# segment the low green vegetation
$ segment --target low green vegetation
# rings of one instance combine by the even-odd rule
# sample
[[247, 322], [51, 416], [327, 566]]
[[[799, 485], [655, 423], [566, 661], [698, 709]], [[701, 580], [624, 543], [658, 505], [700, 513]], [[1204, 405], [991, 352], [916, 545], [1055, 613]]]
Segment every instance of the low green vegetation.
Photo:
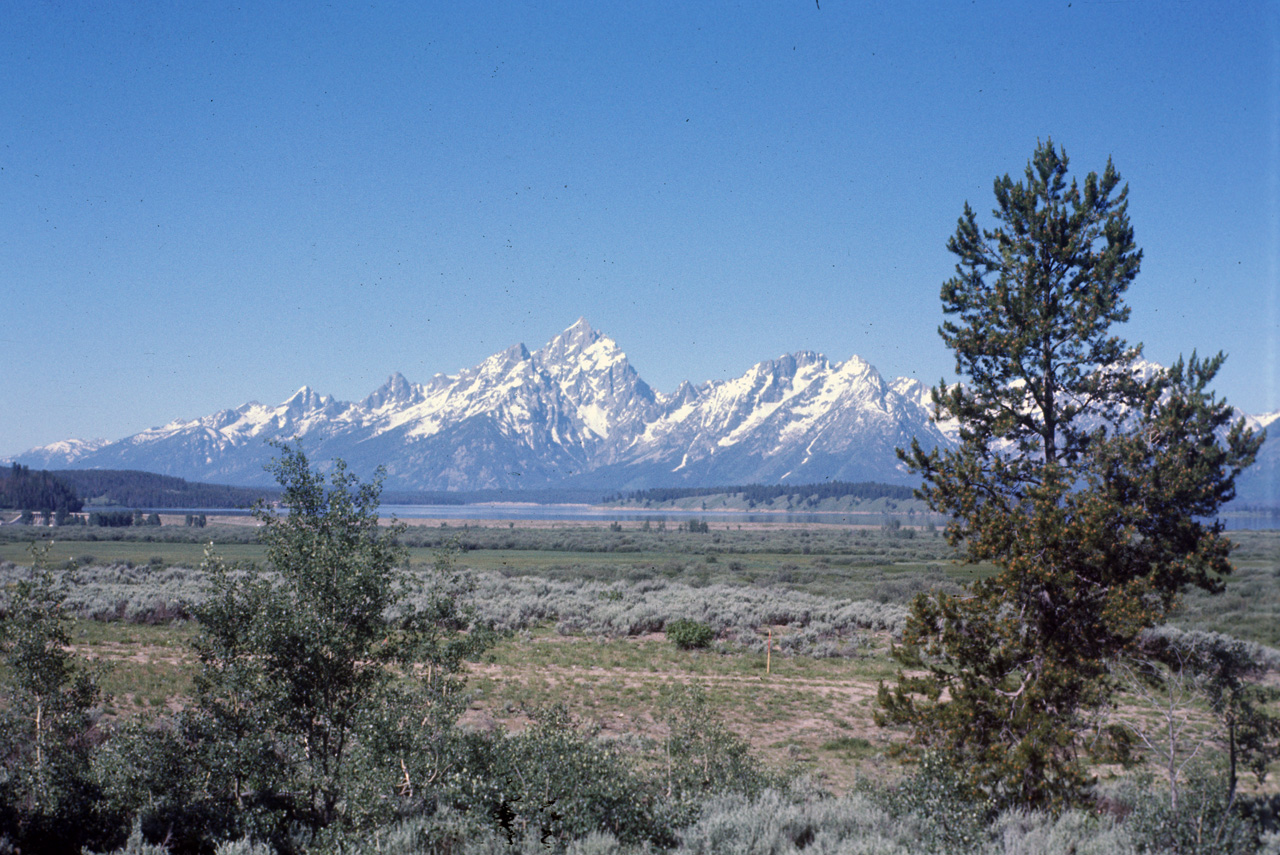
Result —
[[[1135, 772], [1098, 767], [1100, 798], [1131, 805], [1146, 825], [1110, 820], [1085, 812], [1015, 818], [936, 790], [937, 768], [903, 762], [901, 735], [872, 722], [875, 685], [893, 677], [897, 666], [888, 653], [917, 591], [952, 590], [983, 568], [957, 564], [944, 540], [918, 528], [915, 539], [900, 538], [892, 527], [731, 528], [703, 533], [582, 526], [519, 528], [467, 525], [405, 531], [398, 540], [410, 550], [409, 607], [437, 580], [438, 544], [454, 543], [449, 586], [499, 637], [478, 661], [465, 666], [454, 736], [432, 743], [432, 756], [461, 775], [435, 786], [432, 810], [389, 820], [374, 831], [382, 851], [438, 851], [442, 839], [456, 839], [456, 851], [544, 851], [543, 845], [597, 846], [599, 851], [721, 852], [746, 839], [768, 839], [779, 853], [812, 848], [812, 839], [880, 841], [868, 851], [1036, 851], [1045, 840], [1112, 841], [1104, 851], [1133, 852], [1168, 831], [1156, 753], [1137, 752], [1133, 760], [1153, 774], [1150, 790], [1125, 789]], [[170, 789], [190, 800], [200, 795], [147, 763], [188, 761], [183, 744], [161, 735], [196, 709], [200, 624], [194, 618], [210, 591], [209, 570], [200, 568], [206, 545], [184, 539], [71, 541], [61, 533], [44, 559], [57, 579], [75, 582], [59, 592], [71, 652], [94, 677], [103, 699], [91, 710], [95, 732], [111, 735], [84, 773], [102, 789], [95, 803], [117, 811]], [[1239, 567], [1222, 596], [1191, 596], [1176, 621], [1187, 628], [1274, 631], [1266, 619], [1239, 620], [1280, 600], [1280, 533], [1237, 532]], [[684, 703], [699, 732], [715, 721], [728, 758], [754, 764], [742, 790], [715, 779], [680, 791], [668, 776], [691, 771], [673, 760], [689, 753], [670, 740], [673, 703]], [[236, 838], [247, 826], [221, 819], [206, 800], [199, 815], [145, 820], [137, 833], [176, 852], [205, 840]], [[226, 566], [257, 565], [270, 573], [265, 544], [247, 541], [254, 528], [213, 524], [203, 531]], [[1189, 719], [1205, 744], [1196, 760], [1228, 759], [1207, 702], [1193, 700]], [[1208, 767], [1192, 765], [1181, 780], [1182, 800], [1209, 799], [1202, 808], [1221, 820], [1238, 815], [1214, 806]], [[665, 639], [684, 620], [715, 633], [707, 647], [684, 650]], [[119, 819], [111, 832], [97, 831], [100, 851], [123, 845], [132, 825]], [[29, 556], [0, 568], [6, 590], [28, 575]], [[1272, 792], [1243, 770], [1241, 804]], [[142, 783], [105, 786], [117, 769], [131, 769]], [[320, 851], [338, 839], [314, 834], [297, 847]], [[1159, 709], [1142, 711], [1136, 721], [1159, 722]], [[1140, 706], [1137, 692], [1121, 705], [1131, 715]], [[625, 537], [638, 551], [609, 550]], [[1233, 597], [1236, 584], [1249, 586], [1250, 597]], [[571, 814], [538, 804], [573, 805]]]
[[715, 638], [715, 630], [706, 624], [687, 618], [680, 618], [666, 622], [664, 628], [667, 639], [682, 650], [702, 649], [708, 647]]
[[1273, 608], [1280, 599], [1280, 532], [1238, 532], [1237, 568], [1222, 595], [1194, 594], [1117, 680], [1117, 706], [1099, 726], [1130, 733], [1130, 753], [1093, 764], [1090, 803], [1057, 811], [1025, 812], [978, 798], [943, 755], [910, 751], [904, 730], [874, 724], [876, 689], [898, 673], [894, 655], [916, 594], [954, 594], [992, 573], [992, 565], [960, 563], [943, 536], [924, 525], [644, 527], [643, 522], [549, 527], [373, 525], [376, 496], [338, 470], [336, 483], [322, 484], [299, 457], [286, 455], [281, 474], [301, 515], [236, 524], [109, 529], [0, 529], [2, 611], [0, 835], [26, 852], [65, 851], [68, 845], [135, 852], [822, 852], [1264, 852], [1275, 809], [1275, 664]]

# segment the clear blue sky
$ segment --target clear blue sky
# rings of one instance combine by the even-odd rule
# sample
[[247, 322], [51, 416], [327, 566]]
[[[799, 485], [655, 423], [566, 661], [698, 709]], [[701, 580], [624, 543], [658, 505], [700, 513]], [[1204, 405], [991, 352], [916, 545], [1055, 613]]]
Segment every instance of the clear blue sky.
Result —
[[1280, 409], [1280, 4], [1187, 2], [920, 3], [853, 0], [659, 3], [539, 2], [359, 4], [17, 3], [7, 6], [0, 48], [0, 455], [71, 437], [117, 439], [150, 426], [256, 400], [276, 404], [304, 383], [348, 401], [365, 396], [395, 370], [418, 382], [468, 366], [520, 340], [534, 349], [582, 316], [615, 339], [654, 388], [738, 375], [757, 361], [808, 348], [840, 361], [858, 353], [888, 376], [953, 377], [953, 360], [937, 339], [939, 287], [954, 265], [944, 246], [967, 199], [985, 217], [996, 175], [1021, 172], [1039, 137], [1063, 144], [1080, 175], [1112, 159], [1131, 187], [1131, 214], [1145, 257], [1125, 335], [1163, 363], [1194, 349], [1231, 354], [1216, 389], [1248, 413]]

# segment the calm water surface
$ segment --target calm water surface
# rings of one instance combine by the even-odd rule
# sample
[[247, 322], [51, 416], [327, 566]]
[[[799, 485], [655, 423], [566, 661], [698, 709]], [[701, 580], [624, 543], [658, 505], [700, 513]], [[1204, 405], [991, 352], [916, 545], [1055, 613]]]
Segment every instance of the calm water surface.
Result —
[[[679, 521], [695, 519], [711, 522], [759, 523], [764, 522], [846, 526], [855, 525], [882, 525], [893, 519], [907, 526], [922, 525], [932, 522], [941, 528], [946, 518], [937, 514], [818, 512], [772, 512], [768, 513], [723, 511], [621, 509], [582, 505], [468, 504], [440, 505], [388, 505], [380, 508], [383, 517], [394, 516], [401, 519], [436, 519], [480, 522], [501, 520], [613, 522], [674, 520]], [[1280, 529], [1280, 510], [1265, 512], [1236, 513], [1224, 515], [1223, 520], [1228, 530], [1259, 530]], [[154, 511], [167, 514], [250, 515], [249, 509], [144, 508], [144, 513]], [[101, 510], [132, 510], [122, 508]]]

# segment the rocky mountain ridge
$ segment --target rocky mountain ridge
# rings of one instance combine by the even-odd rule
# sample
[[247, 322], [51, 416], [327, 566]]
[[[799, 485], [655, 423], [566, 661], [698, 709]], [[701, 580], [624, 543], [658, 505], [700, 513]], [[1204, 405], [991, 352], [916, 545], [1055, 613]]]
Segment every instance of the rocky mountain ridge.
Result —
[[[313, 460], [341, 457], [364, 476], [380, 465], [387, 469], [386, 487], [398, 490], [510, 490], [569, 486], [615, 490], [659, 486], [747, 483], [813, 483], [831, 479], [911, 483], [893, 452], [918, 437], [926, 447], [952, 442], [953, 426], [932, 422], [928, 388], [912, 378], [888, 381], [858, 355], [839, 363], [807, 350], [758, 363], [736, 379], [682, 385], [670, 395], [653, 391], [640, 377], [616, 343], [581, 319], [534, 353], [519, 343], [455, 375], [437, 375], [421, 385], [397, 373], [359, 402], [342, 402], [305, 386], [276, 407], [252, 402], [197, 419], [175, 421], [114, 442], [69, 440], [30, 450], [15, 461], [39, 468], [137, 469], [206, 482], [248, 485], [269, 484], [263, 465], [274, 454], [266, 440], [298, 438]], [[1276, 418], [1274, 414], [1253, 419], [1260, 427]]]

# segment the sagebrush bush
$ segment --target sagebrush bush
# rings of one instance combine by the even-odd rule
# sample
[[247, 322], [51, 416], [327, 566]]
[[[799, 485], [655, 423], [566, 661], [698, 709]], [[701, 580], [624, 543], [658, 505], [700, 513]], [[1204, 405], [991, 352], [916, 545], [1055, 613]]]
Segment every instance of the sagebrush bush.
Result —
[[916, 770], [894, 788], [877, 792], [883, 804], [895, 817], [914, 817], [918, 823], [918, 832], [921, 842], [944, 851], [960, 853], [976, 851], [985, 842], [987, 827], [996, 814], [994, 804], [965, 785], [961, 773], [943, 755], [927, 751], [922, 757]]
[[1128, 830], [1111, 817], [1080, 810], [1069, 810], [1056, 817], [1043, 812], [1008, 811], [1000, 815], [988, 830], [991, 839], [982, 851], [991, 855], [1135, 855], [1139, 852]]
[[807, 855], [874, 853], [878, 855], [914, 855], [923, 851], [914, 826], [897, 820], [872, 799], [858, 792], [840, 798], [800, 797], [771, 788], [752, 798], [737, 794], [722, 795], [708, 800], [698, 821], [680, 832], [679, 855], [719, 855], [723, 853], [747, 853], [755, 855], [795, 855], [803, 851]]
[[662, 809], [671, 828], [686, 826], [700, 815], [704, 801], [712, 795], [734, 792], [752, 796], [781, 781], [767, 772], [745, 741], [728, 729], [700, 686], [675, 686], [666, 693], [662, 703], [662, 721], [667, 731], [658, 768], [659, 784], [663, 797]]

